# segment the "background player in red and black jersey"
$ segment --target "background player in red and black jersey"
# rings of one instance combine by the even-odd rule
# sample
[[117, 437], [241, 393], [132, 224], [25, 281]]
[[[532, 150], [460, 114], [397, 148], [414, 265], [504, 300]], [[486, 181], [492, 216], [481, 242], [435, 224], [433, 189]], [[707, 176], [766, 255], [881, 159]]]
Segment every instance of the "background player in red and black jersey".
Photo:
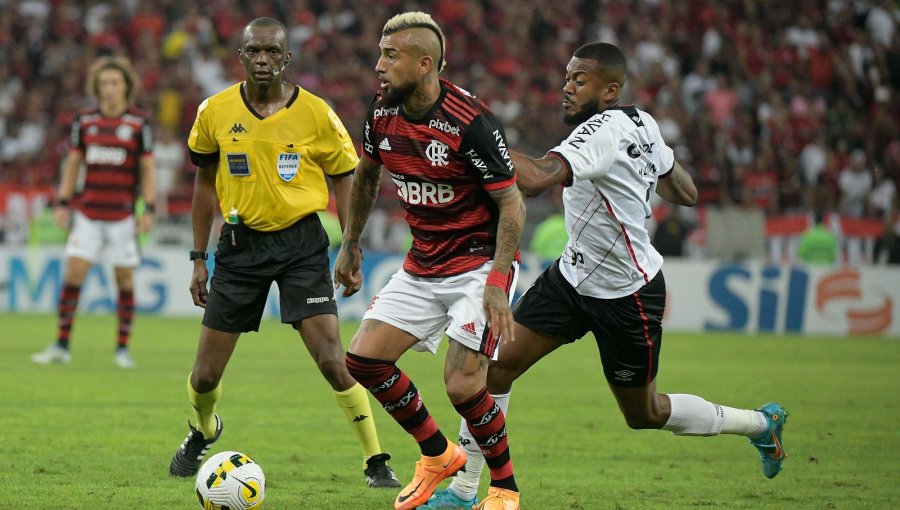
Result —
[[507, 444], [504, 414], [485, 387], [488, 360], [496, 354], [499, 337], [511, 342], [513, 333], [508, 290], [515, 284], [517, 251], [525, 213], [502, 128], [481, 100], [437, 76], [444, 63], [444, 38], [440, 29], [427, 13], [409, 12], [391, 18], [383, 28], [377, 71], [382, 86], [370, 108], [364, 134], [364, 157], [358, 165], [343, 243], [335, 265], [335, 282], [345, 286], [345, 296], [358, 291], [362, 281], [359, 237], [375, 201], [383, 165], [391, 174], [413, 235], [413, 244], [403, 266], [373, 300], [347, 352], [347, 369], [419, 443], [422, 455], [411, 482], [398, 494], [394, 508], [404, 510], [425, 504], [439, 482], [459, 470], [466, 463], [466, 452], [445, 438], [423, 404], [417, 388], [394, 363], [410, 348], [435, 352], [445, 331], [450, 340], [444, 372], [448, 396], [467, 424], [486, 459], [491, 475], [491, 489], [479, 509], [517, 510], [519, 498]]
[[[41, 364], [70, 362], [69, 337], [82, 285], [90, 268], [102, 259], [112, 263], [118, 292], [118, 330], [115, 363], [122, 368], [134, 368], [134, 363], [127, 348], [134, 313], [133, 270], [141, 262], [136, 235], [152, 229], [155, 197], [152, 128], [145, 114], [132, 106], [138, 84], [137, 75], [128, 60], [122, 57], [102, 57], [91, 67], [86, 87], [87, 94], [97, 100], [97, 106], [80, 114], [73, 123], [71, 130], [71, 146], [63, 170], [54, 211], [59, 226], [70, 230], [66, 250], [66, 267], [59, 305], [59, 325], [58, 340], [43, 351], [32, 356], [32, 361]], [[144, 198], [145, 208], [140, 218], [135, 219], [135, 205], [138, 192]], [[82, 166], [84, 166], [84, 187], [76, 197], [75, 192]]]

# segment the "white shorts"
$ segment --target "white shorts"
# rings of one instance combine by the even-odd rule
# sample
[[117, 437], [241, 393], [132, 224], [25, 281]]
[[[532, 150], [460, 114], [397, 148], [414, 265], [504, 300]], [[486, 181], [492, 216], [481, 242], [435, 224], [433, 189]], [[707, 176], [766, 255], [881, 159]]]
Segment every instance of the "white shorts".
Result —
[[[483, 308], [483, 296], [486, 280], [492, 266], [492, 260], [473, 271], [445, 278], [429, 278], [413, 276], [401, 268], [374, 298], [363, 318], [379, 320], [411, 334], [420, 340], [412, 349], [422, 352], [429, 351], [435, 354], [445, 333], [466, 347], [496, 359], [498, 342], [491, 342], [486, 331], [486, 319]], [[515, 289], [518, 276], [518, 262], [513, 262], [509, 289]]]
[[140, 262], [137, 240], [136, 223], [134, 215], [117, 221], [104, 221], [91, 219], [76, 210], [73, 215], [72, 229], [69, 234], [66, 247], [66, 256], [84, 259], [95, 264], [100, 261], [107, 262], [116, 267], [137, 267]]

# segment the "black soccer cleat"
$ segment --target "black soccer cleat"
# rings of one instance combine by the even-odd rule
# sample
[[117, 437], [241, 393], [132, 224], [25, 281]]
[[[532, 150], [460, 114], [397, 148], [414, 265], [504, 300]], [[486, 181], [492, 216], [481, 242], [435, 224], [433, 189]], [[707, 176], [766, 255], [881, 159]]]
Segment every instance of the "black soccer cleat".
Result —
[[190, 433], [186, 437], [173, 457], [170, 465], [169, 472], [170, 476], [187, 477], [195, 476], [211, 446], [217, 441], [221, 434], [223, 429], [223, 425], [221, 419], [215, 414], [216, 422], [216, 434], [210, 439], [205, 439], [203, 433], [195, 428], [189, 423]]
[[393, 488], [400, 487], [399, 481], [390, 467], [386, 463], [391, 457], [386, 453], [382, 453], [370, 457], [366, 462], [367, 466], [364, 471], [368, 486], [374, 488]]

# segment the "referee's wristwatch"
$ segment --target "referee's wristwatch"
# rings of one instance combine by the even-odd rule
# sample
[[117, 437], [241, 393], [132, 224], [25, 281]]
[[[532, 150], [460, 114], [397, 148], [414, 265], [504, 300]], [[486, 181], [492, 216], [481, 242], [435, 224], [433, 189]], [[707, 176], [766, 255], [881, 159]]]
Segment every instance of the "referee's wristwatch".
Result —
[[208, 260], [208, 256], [207, 252], [203, 251], [200, 251], [190, 250], [189, 254], [190, 260], [190, 261], [194, 261], [198, 259]]

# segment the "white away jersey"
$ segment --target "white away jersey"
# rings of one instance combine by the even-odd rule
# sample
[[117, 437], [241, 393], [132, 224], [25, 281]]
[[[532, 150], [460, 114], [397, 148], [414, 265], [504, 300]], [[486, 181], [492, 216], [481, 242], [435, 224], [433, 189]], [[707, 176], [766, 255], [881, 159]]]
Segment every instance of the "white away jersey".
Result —
[[673, 170], [674, 152], [663, 141], [656, 121], [648, 114], [632, 106], [608, 108], [581, 124], [559, 145], [548, 152], [562, 160], [569, 170], [571, 179], [563, 193], [566, 225], [570, 239], [559, 263], [560, 270], [570, 284], [582, 295], [606, 299], [618, 298], [633, 293], [651, 280], [661, 268], [663, 260], [652, 244], [644, 223], [651, 213], [649, 198], [656, 188], [658, 178]]

